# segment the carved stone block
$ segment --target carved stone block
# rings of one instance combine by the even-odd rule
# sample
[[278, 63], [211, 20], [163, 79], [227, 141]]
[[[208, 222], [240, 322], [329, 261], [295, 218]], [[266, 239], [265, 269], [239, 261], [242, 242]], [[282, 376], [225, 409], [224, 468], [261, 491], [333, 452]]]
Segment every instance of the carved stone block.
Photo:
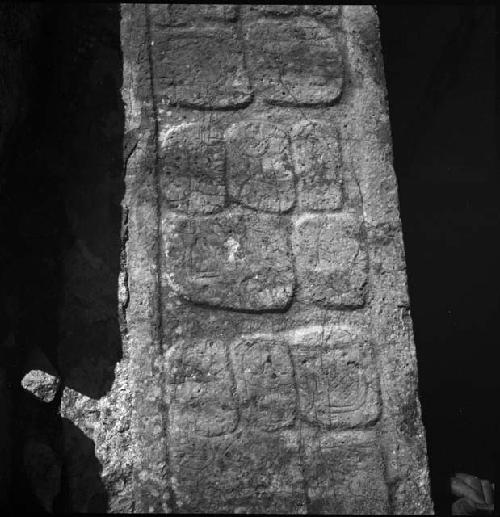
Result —
[[232, 199], [242, 205], [264, 211], [277, 212], [284, 212], [291, 208], [295, 200], [295, 192], [294, 177], [291, 160], [288, 137], [284, 130], [274, 124], [263, 121], [251, 121], [233, 125], [226, 130], [225, 137], [227, 146], [228, 182], [228, 190]]
[[274, 5], [270, 4], [268, 5], [254, 5], [248, 6], [248, 10], [254, 10], [265, 15], [277, 15], [281, 16], [288, 15], [294, 15], [300, 12], [300, 5]]
[[237, 18], [236, 6], [232, 5], [198, 4], [151, 4], [150, 8], [153, 20], [158, 26], [177, 27], [190, 26], [198, 23], [215, 22], [234, 22]]
[[309, 214], [300, 216], [294, 223], [293, 248], [296, 261], [297, 280], [300, 286], [296, 296], [301, 300], [327, 307], [350, 307], [354, 308], [363, 306], [365, 298], [365, 285], [367, 278], [368, 258], [362, 228], [358, 219], [348, 214], [328, 214], [316, 215]]
[[321, 18], [330, 19], [334, 19], [339, 17], [341, 9], [341, 5], [303, 5], [302, 9], [304, 13], [313, 16], [317, 16]]
[[245, 35], [248, 52], [248, 67], [253, 80], [254, 89], [263, 93], [265, 101], [270, 104], [288, 106], [327, 105], [334, 103], [341, 93], [343, 78], [343, 68], [342, 59], [336, 38], [327, 28], [309, 17], [300, 16], [284, 19], [262, 19], [248, 24]]
[[171, 288], [182, 297], [195, 303], [236, 310], [261, 311], [285, 308], [291, 299], [295, 281], [290, 247], [288, 240], [288, 223], [277, 216], [240, 210], [235, 210], [229, 213], [222, 213], [214, 216], [189, 218], [172, 215], [164, 224], [163, 233], [166, 256], [166, 275]]
[[293, 153], [295, 170], [297, 177], [297, 190], [299, 205], [302, 209], [311, 211], [334, 210], [340, 208], [342, 204], [341, 152], [339, 135], [336, 128], [319, 121], [303, 121], [294, 126], [291, 134], [293, 145]]
[[290, 347], [296, 371], [300, 416], [310, 423], [329, 428], [349, 428], [365, 425], [377, 419], [379, 412], [378, 382], [372, 359], [366, 344], [359, 340], [354, 330], [346, 328], [314, 326], [297, 329], [292, 335]]
[[294, 422], [296, 411], [296, 395], [293, 369], [286, 343], [280, 341], [279, 336], [265, 335], [243, 336], [240, 341], [231, 344], [231, 355], [235, 373], [238, 398], [240, 402], [242, 417], [248, 426], [270, 431], [289, 426]]
[[306, 501], [297, 438], [289, 440], [279, 434], [245, 430], [239, 431], [228, 437], [224, 436], [209, 439], [205, 438], [180, 440], [171, 446], [170, 453], [174, 489], [179, 513], [246, 513], [299, 514], [306, 513]]
[[225, 204], [225, 149], [221, 132], [214, 127], [200, 123], [187, 124], [170, 129], [160, 136], [161, 149], [159, 162], [160, 170], [161, 194], [167, 208], [191, 214], [210, 213], [223, 209]]
[[249, 81], [244, 67], [241, 43], [235, 31], [231, 29], [198, 29], [182, 29], [158, 30], [154, 32], [153, 51], [155, 67], [154, 80], [155, 94], [172, 105], [201, 109], [235, 109], [248, 105], [252, 98]]
[[169, 369], [168, 373], [170, 408], [169, 413], [171, 430], [172, 434], [189, 435], [214, 436], [234, 431], [237, 421], [237, 412], [232, 393], [233, 389], [224, 344], [216, 340], [207, 340], [200, 342], [187, 344], [181, 343], [175, 346], [175, 350], [169, 360]]
[[308, 480], [309, 512], [315, 514], [346, 515], [356, 515], [360, 514], [383, 515], [389, 513], [388, 491], [384, 481], [384, 467], [375, 432], [357, 432], [341, 434], [330, 433], [320, 436], [309, 437], [307, 433], [302, 435], [304, 455], [304, 476]]

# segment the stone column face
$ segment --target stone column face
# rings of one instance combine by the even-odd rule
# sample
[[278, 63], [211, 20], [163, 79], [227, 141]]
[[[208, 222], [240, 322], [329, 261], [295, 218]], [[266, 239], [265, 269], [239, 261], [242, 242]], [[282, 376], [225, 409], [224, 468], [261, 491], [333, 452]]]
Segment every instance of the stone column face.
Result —
[[[120, 288], [124, 318], [124, 351], [111, 392], [99, 402], [98, 424], [89, 429], [102, 467], [111, 511], [233, 513], [432, 513], [424, 436], [417, 393], [417, 374], [387, 108], [377, 18], [371, 6], [126, 5], [122, 6], [122, 39], [127, 150], [123, 274]], [[69, 413], [75, 416], [96, 404], [75, 394]]]

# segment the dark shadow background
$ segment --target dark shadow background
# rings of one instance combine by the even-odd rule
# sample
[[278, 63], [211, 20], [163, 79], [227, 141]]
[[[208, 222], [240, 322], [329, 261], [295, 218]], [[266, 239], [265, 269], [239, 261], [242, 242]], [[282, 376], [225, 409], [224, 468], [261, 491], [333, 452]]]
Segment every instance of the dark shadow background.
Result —
[[[16, 339], [7, 357], [11, 400], [12, 480], [9, 508], [1, 508], [9, 514], [44, 512], [43, 506], [33, 492], [33, 472], [44, 478], [41, 455], [32, 454], [26, 457], [26, 445], [31, 440], [51, 449], [62, 471], [61, 491], [57, 497], [57, 485], [47, 491], [46, 497], [56, 513], [68, 513], [76, 506], [94, 512], [106, 512], [107, 498], [100, 476], [102, 468], [95, 456], [95, 444], [74, 423], [58, 414], [62, 388], [67, 387], [95, 400], [107, 394], [114, 378], [114, 367], [123, 355], [118, 314], [118, 281], [121, 252], [121, 202], [124, 194], [123, 165], [124, 110], [121, 94], [123, 60], [120, 45], [120, 5], [99, 3], [46, 4], [42, 8], [40, 34], [30, 59], [36, 68], [28, 83], [29, 108], [25, 119], [8, 143], [3, 170], [3, 188], [0, 192], [2, 249], [0, 297], [4, 305], [12, 307], [9, 325]], [[47, 358], [63, 380], [59, 394], [51, 404], [41, 402], [21, 388], [21, 380], [36, 349]], [[43, 370], [45, 366], [30, 364]]]
[[498, 344], [500, 255], [497, 244], [500, 233], [499, 186], [495, 144], [495, 7], [486, 5], [378, 5], [394, 150], [394, 165], [398, 180], [414, 331], [419, 367], [419, 389], [429, 454], [433, 497], [437, 514], [449, 514], [451, 498], [448, 488], [449, 478], [455, 472], [465, 472], [494, 481], [500, 430], [495, 420], [499, 383], [495, 349]]

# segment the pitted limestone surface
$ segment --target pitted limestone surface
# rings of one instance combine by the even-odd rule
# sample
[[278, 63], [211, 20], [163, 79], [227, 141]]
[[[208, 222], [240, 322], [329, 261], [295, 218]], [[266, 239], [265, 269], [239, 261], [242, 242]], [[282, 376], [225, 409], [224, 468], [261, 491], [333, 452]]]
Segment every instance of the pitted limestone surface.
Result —
[[[126, 130], [138, 134], [138, 142], [127, 163], [125, 201], [128, 216], [125, 266], [128, 292], [124, 354], [109, 401], [99, 400], [101, 410], [113, 403], [128, 413], [127, 427], [117, 444], [106, 449], [102, 432], [94, 434], [112, 511], [232, 513], [431, 513], [423, 432], [416, 391], [416, 368], [408, 306], [395, 178], [391, 163], [388, 122], [375, 11], [368, 6], [240, 6], [135, 4], [122, 6], [123, 92], [127, 115]], [[414, 426], [406, 426], [402, 408], [409, 404], [416, 408]], [[115, 462], [121, 453], [127, 458], [127, 474]]]
[[326, 105], [332, 104], [341, 95], [343, 80], [343, 64], [341, 54], [337, 44], [336, 34], [310, 17], [298, 16], [285, 19], [258, 19], [245, 26], [245, 42], [248, 49], [248, 57], [249, 69], [255, 90], [263, 95], [264, 101], [271, 105], [293, 106]]

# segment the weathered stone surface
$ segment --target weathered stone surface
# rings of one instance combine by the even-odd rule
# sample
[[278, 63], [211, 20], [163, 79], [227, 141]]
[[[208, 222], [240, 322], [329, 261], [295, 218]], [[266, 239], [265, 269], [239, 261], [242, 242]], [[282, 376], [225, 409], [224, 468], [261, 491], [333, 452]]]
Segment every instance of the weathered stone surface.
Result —
[[32, 370], [26, 373], [21, 382], [23, 388], [31, 393], [36, 397], [44, 402], [52, 402], [56, 394], [60, 384], [60, 380], [58, 377], [44, 371], [38, 370]]
[[225, 131], [225, 139], [227, 147], [227, 162], [228, 192], [232, 200], [242, 205], [262, 211], [277, 212], [286, 212], [292, 207], [295, 201], [295, 182], [289, 147], [289, 138], [285, 131], [277, 125], [264, 121], [257, 120], [235, 124]]
[[291, 426], [295, 422], [297, 401], [296, 384], [294, 376], [294, 370], [286, 340], [277, 335], [251, 335], [243, 337], [237, 343], [231, 343], [231, 354], [236, 382], [238, 399], [244, 425], [250, 428], [270, 431]]
[[229, 309], [258, 311], [284, 308], [290, 301], [294, 286], [293, 266], [288, 241], [288, 224], [277, 216], [241, 211], [233, 211], [228, 213], [202, 218], [191, 218], [171, 217], [163, 227], [163, 236], [166, 259], [166, 274], [170, 287], [181, 296], [193, 302]]
[[278, 15], [278, 16], [299, 14], [300, 10], [300, 6], [296, 5], [252, 5], [248, 7], [250, 11], [254, 10], [259, 13], [270, 15]]
[[194, 123], [167, 131], [160, 136], [162, 151], [160, 156], [161, 178], [161, 186], [164, 199], [168, 208], [191, 214], [216, 212], [224, 208], [226, 201], [225, 162], [225, 147], [222, 133], [216, 128], [203, 124]]
[[177, 495], [178, 511], [185, 513], [202, 511], [208, 513], [273, 513], [296, 514], [306, 513], [307, 504], [304, 491], [298, 439], [296, 435], [290, 435], [262, 433], [250, 429], [234, 435], [211, 439], [203, 439], [187, 440], [172, 447], [171, 456], [173, 464], [174, 484]]
[[202, 109], [226, 109], [243, 107], [251, 102], [252, 95], [249, 82], [244, 65], [242, 46], [236, 31], [232, 28], [218, 29], [213, 28], [160, 30], [153, 25], [152, 34], [153, 47], [152, 54], [155, 71], [154, 78], [154, 94], [171, 105]]
[[325, 27], [309, 17], [294, 17], [286, 20], [276, 19], [267, 19], [251, 22], [245, 29], [245, 39], [248, 50], [248, 66], [255, 90], [262, 93], [266, 102], [272, 105], [293, 106], [322, 105], [331, 105], [340, 96], [343, 82], [343, 66], [341, 54], [337, 44], [336, 36]]
[[182, 343], [175, 345], [170, 355], [170, 369], [168, 373], [170, 388], [170, 410], [169, 414], [171, 434], [174, 440], [178, 434], [181, 439], [188, 435], [197, 435], [210, 437], [229, 433], [235, 430], [238, 419], [235, 401], [233, 397], [234, 388], [228, 362], [228, 353], [224, 344], [216, 340], [208, 340], [198, 343]]
[[167, 4], [165, 5], [157, 4], [151, 6], [151, 17], [158, 26], [164, 25], [168, 27], [189, 26], [197, 24], [202, 24], [207, 21], [214, 22], [234, 22], [237, 18], [236, 6], [232, 5], [189, 4]]
[[341, 10], [341, 6], [337, 5], [303, 5], [302, 8], [304, 13], [313, 16], [317, 16], [321, 19], [335, 19], [339, 17]]
[[[126, 130], [137, 132], [137, 143], [127, 162], [124, 208], [128, 214], [123, 244], [124, 292], [122, 299], [124, 349], [109, 393], [97, 403], [65, 390], [63, 404], [66, 417], [79, 424], [101, 466], [111, 511], [227, 513], [432, 513], [416, 385], [416, 367], [407, 302], [396, 186], [387, 134], [387, 114], [374, 9], [360, 6], [259, 9], [243, 5], [237, 25], [213, 8], [210, 16], [192, 6], [170, 18], [170, 7], [126, 5], [123, 9], [122, 37], [125, 65]], [[101, 494], [99, 486], [85, 487], [85, 478], [70, 478], [72, 507], [88, 512], [90, 502]], [[65, 447], [82, 436], [68, 428]], [[252, 79], [253, 97], [244, 78], [245, 61]], [[239, 30], [245, 41], [245, 55], [239, 43]], [[90, 460], [73, 454], [72, 462]], [[173, 159], [180, 148], [181, 166]]]
[[362, 337], [356, 329], [321, 326], [297, 328], [291, 333], [290, 344], [291, 354], [295, 365], [299, 407], [301, 418], [314, 425], [327, 428], [350, 428], [373, 423], [378, 417], [380, 409], [379, 404], [379, 389], [374, 360], [368, 344], [362, 342]]
[[384, 465], [382, 456], [379, 450], [376, 435], [372, 432], [362, 432], [338, 434], [331, 433], [315, 436], [305, 432], [302, 437], [304, 452], [304, 476], [307, 480], [309, 501], [308, 509], [310, 513], [342, 515], [355, 514], [388, 514], [390, 510], [388, 492], [383, 473]]
[[297, 189], [300, 209], [312, 211], [333, 210], [342, 207], [342, 177], [341, 172], [342, 160], [339, 134], [336, 128], [321, 121], [305, 120], [295, 125], [292, 130], [291, 137], [293, 144], [293, 156], [297, 181]]
[[294, 225], [293, 244], [299, 288], [297, 295], [301, 300], [327, 307], [360, 307], [364, 305], [368, 266], [368, 257], [361, 224], [357, 218], [347, 214], [323, 215], [313, 215], [308, 214], [297, 217]]
[[334, 19], [338, 17], [340, 13], [340, 6], [336, 5], [252, 5], [248, 7], [250, 11], [255, 11], [264, 15], [279, 16], [288, 16], [292, 15], [305, 14], [327, 19]]

